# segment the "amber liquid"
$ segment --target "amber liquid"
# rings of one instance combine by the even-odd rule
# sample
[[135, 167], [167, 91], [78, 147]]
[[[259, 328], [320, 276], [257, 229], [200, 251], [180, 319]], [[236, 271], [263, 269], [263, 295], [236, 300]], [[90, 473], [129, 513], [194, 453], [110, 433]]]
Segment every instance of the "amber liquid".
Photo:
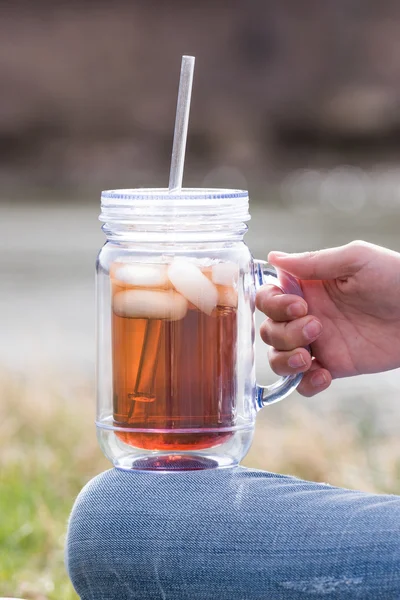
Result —
[[[218, 431], [218, 428], [229, 428], [235, 425], [237, 309], [230, 306], [217, 306], [209, 316], [191, 305], [184, 318], [174, 321], [159, 319], [131, 318], [116, 315], [112, 315], [113, 354], [114, 425], [120, 428], [134, 428], [142, 431], [116, 431], [116, 435], [127, 444], [149, 450], [197, 450], [215, 446], [224, 442], [233, 434], [229, 431]], [[147, 389], [138, 389], [138, 374], [146, 374]], [[188, 432], [176, 432], [186, 428]]]

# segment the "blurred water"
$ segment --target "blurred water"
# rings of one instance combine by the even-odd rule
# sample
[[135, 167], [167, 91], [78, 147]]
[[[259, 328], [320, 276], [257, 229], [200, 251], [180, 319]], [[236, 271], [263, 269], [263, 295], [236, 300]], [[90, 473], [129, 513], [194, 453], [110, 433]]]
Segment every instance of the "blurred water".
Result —
[[[0, 366], [26, 373], [39, 370], [54, 373], [67, 378], [75, 374], [93, 377], [95, 345], [94, 310], [94, 268], [96, 253], [105, 240], [98, 219], [99, 206], [95, 202], [76, 204], [3, 204], [0, 262], [1, 287], [0, 302], [1, 343], [0, 348]], [[400, 212], [394, 207], [390, 210], [372, 206], [353, 212], [324, 207], [320, 203], [296, 204], [258, 201], [251, 205], [252, 218], [247, 241], [255, 257], [265, 258], [270, 249], [297, 251], [338, 245], [356, 239], [365, 239], [400, 251]], [[334, 404], [355, 406], [354, 399], [362, 400], [364, 406], [372, 403], [378, 409], [386, 427], [396, 427], [393, 412], [398, 412], [398, 398], [400, 387], [400, 370], [389, 373], [336, 382], [326, 394], [324, 404], [328, 409]], [[265, 348], [258, 346], [258, 365], [260, 376], [267, 377]]]

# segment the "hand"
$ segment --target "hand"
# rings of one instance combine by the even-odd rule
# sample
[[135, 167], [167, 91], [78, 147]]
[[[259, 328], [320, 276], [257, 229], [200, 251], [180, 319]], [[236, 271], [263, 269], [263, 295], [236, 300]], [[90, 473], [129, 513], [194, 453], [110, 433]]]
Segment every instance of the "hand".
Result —
[[[333, 378], [390, 370], [400, 366], [400, 254], [369, 243], [357, 241], [341, 247], [300, 254], [270, 253], [268, 261], [278, 269], [290, 273], [299, 279], [304, 295], [304, 300], [295, 295], [284, 295], [278, 287], [267, 285], [262, 287], [257, 295], [257, 307], [268, 316], [261, 327], [261, 338], [271, 346], [270, 363], [276, 373], [283, 375], [306, 372], [298, 388], [302, 395], [311, 396], [327, 388]], [[311, 344], [313, 360], [304, 347]]]

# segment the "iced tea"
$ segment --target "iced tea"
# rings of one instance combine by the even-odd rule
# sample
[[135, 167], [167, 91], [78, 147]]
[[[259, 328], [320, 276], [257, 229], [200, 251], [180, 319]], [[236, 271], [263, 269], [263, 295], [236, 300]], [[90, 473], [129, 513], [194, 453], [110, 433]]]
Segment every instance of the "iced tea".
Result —
[[171, 264], [125, 263], [114, 263], [111, 272], [113, 301], [112, 306], [113, 382], [113, 415], [118, 437], [127, 444], [150, 450], [191, 450], [211, 447], [226, 441], [232, 434], [230, 430], [235, 424], [236, 415], [237, 289], [237, 267], [231, 263], [219, 263], [203, 267], [183, 259], [176, 259]]

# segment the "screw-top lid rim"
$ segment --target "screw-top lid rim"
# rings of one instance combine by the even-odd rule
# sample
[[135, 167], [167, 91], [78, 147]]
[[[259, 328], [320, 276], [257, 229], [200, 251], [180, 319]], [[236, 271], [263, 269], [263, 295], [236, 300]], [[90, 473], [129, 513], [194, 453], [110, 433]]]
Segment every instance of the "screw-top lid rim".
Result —
[[120, 189], [103, 191], [101, 195], [101, 206], [102, 212], [100, 220], [109, 222], [161, 217], [168, 220], [178, 220], [193, 219], [200, 220], [209, 219], [213, 222], [223, 220], [244, 222], [250, 219], [249, 210], [249, 200], [247, 191], [238, 189], [200, 188], [184, 188], [179, 191], [170, 191], [166, 188], [138, 188], [136, 189]]

